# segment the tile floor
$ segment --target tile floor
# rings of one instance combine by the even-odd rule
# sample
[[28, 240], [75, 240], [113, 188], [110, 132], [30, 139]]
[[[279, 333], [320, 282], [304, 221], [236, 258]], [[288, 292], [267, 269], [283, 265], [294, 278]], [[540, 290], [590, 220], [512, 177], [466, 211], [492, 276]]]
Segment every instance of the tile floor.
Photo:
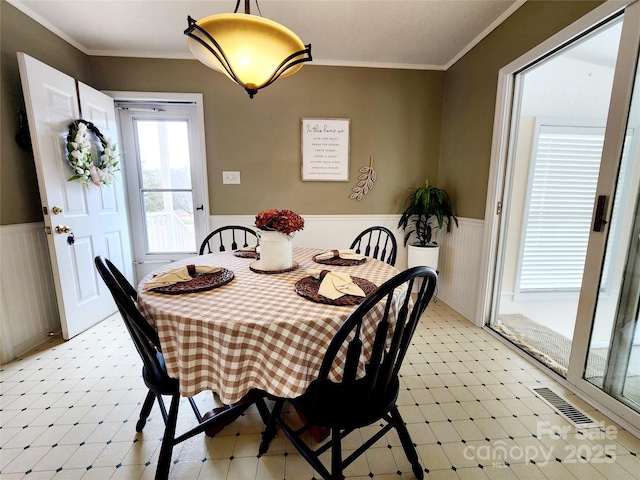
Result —
[[[416, 332], [402, 372], [403, 387], [398, 402], [429, 479], [638, 479], [640, 470], [640, 441], [568, 392], [486, 332], [474, 326], [440, 301], [429, 307]], [[161, 417], [156, 405], [142, 434], [135, 433], [135, 424], [146, 390], [139, 376], [141, 363], [118, 316], [114, 316], [66, 343], [56, 338], [0, 369], [0, 474], [2, 480], [27, 479], [152, 479], [163, 429]], [[279, 433], [266, 456], [257, 457], [262, 422], [254, 407], [212, 439], [201, 435], [175, 447], [170, 479], [312, 479], [315, 473]], [[390, 433], [347, 469], [347, 479], [380, 480], [414, 478], [395, 435]], [[601, 422], [601, 428], [578, 431], [530, 391], [529, 387], [546, 385]], [[194, 423], [189, 407], [183, 408], [178, 431]], [[203, 408], [214, 406], [211, 394], [203, 393], [197, 399]], [[344, 448], [355, 448], [360, 432], [355, 432]]]

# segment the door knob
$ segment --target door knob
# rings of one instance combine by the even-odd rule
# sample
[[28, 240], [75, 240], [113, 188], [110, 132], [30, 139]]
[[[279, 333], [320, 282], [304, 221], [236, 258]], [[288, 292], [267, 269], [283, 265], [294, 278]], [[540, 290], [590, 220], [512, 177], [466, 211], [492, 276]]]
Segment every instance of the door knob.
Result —
[[54, 215], [58, 215], [62, 213], [63, 211], [63, 209], [61, 207], [57, 206], [53, 206], [52, 208], [52, 212]]
[[67, 226], [63, 225], [59, 225], [55, 227], [55, 232], [59, 234], [65, 233], [69, 233], [71, 232], [71, 228]]

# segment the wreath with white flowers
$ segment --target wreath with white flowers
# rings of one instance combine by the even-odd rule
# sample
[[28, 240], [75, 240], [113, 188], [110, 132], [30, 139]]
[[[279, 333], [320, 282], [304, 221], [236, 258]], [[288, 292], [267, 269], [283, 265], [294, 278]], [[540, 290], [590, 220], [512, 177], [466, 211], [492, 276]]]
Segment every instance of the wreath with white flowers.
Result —
[[[67, 137], [67, 159], [73, 170], [73, 174], [67, 181], [78, 180], [87, 187], [92, 183], [97, 186], [108, 185], [113, 181], [115, 173], [120, 170], [116, 146], [110, 138], [105, 138], [94, 124], [79, 118], [70, 125]], [[100, 142], [102, 149], [98, 154], [98, 158], [94, 160], [91, 150], [91, 143], [88, 137], [90, 131]]]

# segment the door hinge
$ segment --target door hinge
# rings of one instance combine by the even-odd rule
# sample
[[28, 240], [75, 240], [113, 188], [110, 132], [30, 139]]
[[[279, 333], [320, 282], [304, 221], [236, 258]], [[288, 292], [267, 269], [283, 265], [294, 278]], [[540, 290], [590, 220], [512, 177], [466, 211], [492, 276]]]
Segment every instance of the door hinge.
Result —
[[500, 202], [497, 202], [496, 214], [499, 215], [501, 215], [502, 211], [502, 202], [498, 201]]

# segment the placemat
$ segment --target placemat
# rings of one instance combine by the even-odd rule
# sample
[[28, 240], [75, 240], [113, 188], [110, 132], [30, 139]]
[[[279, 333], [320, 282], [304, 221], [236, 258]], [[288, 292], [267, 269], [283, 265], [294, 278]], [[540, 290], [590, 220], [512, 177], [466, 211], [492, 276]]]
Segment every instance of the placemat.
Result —
[[291, 267], [283, 269], [277, 270], [271, 270], [263, 269], [260, 265], [260, 260], [253, 261], [249, 265], [250, 270], [256, 273], [265, 274], [277, 274], [289, 272], [296, 270], [299, 266], [298, 262], [294, 261]]
[[353, 259], [332, 258], [328, 259], [316, 259], [319, 254], [312, 257], [313, 261], [317, 263], [338, 266], [351, 266], [360, 265], [364, 264], [367, 260], [366, 258], [360, 259], [361, 260]]
[[[318, 303], [341, 306], [349, 306], [356, 305], [362, 302], [366, 297], [362, 297], [351, 295], [345, 295], [334, 300], [330, 299], [319, 294], [318, 291], [322, 280], [309, 276], [303, 278], [296, 283], [294, 288], [297, 294], [303, 297]], [[354, 283], [362, 289], [366, 296], [368, 296], [378, 288], [375, 284], [365, 279], [358, 277], [351, 277]]]
[[258, 253], [254, 251], [235, 250], [233, 253], [234, 256], [244, 258], [250, 258], [254, 259], [258, 258]]
[[195, 274], [192, 280], [155, 288], [150, 291], [164, 294], [175, 295], [187, 293], [195, 293], [210, 290], [219, 287], [228, 283], [234, 278], [234, 273], [230, 270], [222, 268], [217, 272], [209, 273]]

